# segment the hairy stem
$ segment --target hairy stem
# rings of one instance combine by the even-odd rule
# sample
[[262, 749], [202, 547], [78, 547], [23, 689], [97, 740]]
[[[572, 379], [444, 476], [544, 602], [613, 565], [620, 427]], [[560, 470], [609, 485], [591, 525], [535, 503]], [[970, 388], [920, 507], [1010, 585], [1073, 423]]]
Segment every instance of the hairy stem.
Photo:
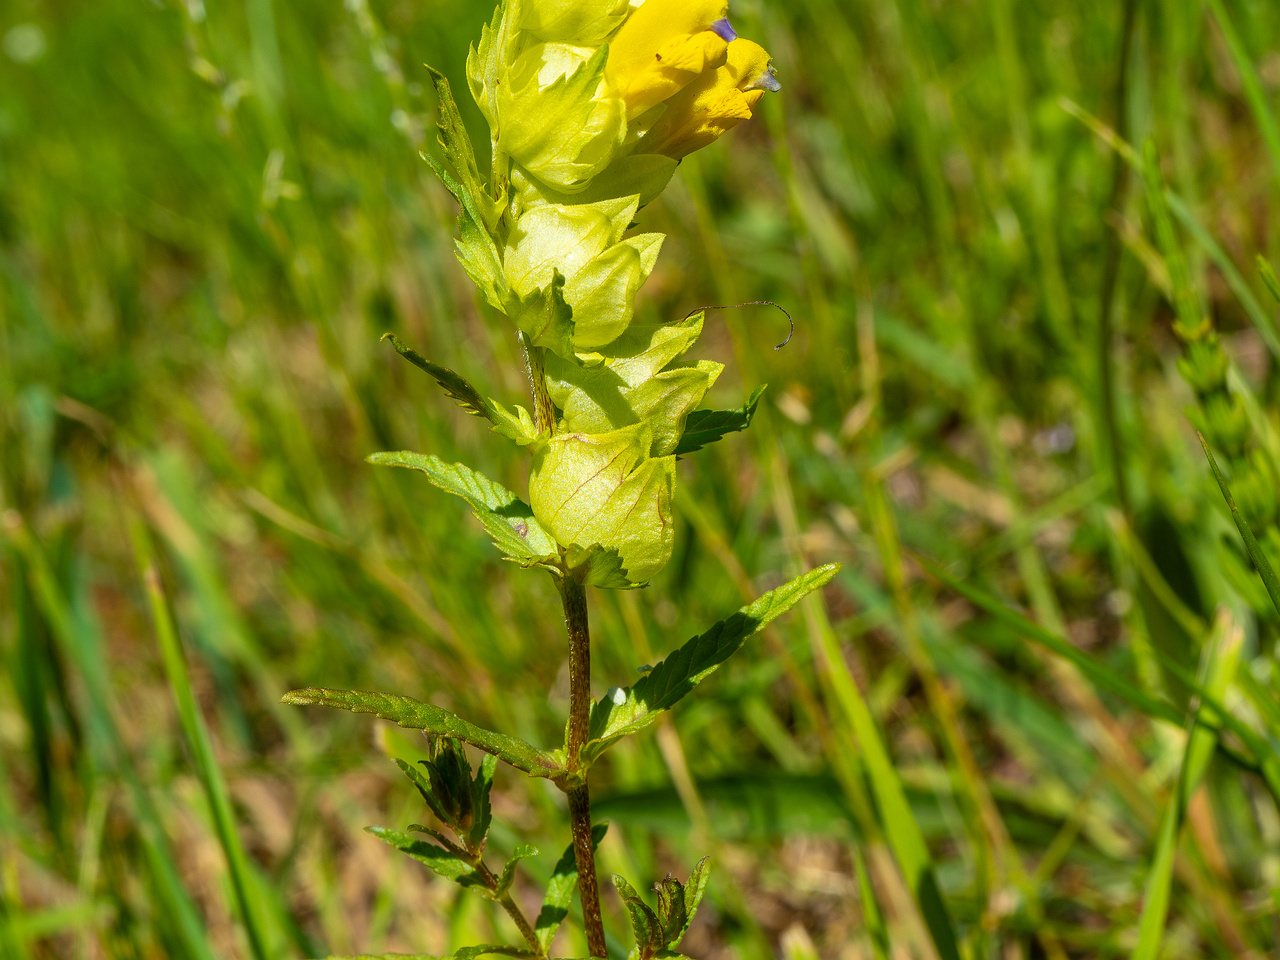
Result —
[[555, 411], [547, 389], [543, 361], [543, 349], [534, 345], [522, 331], [518, 336], [529, 379], [530, 388], [534, 403], [533, 415], [538, 429], [555, 433], [556, 427]]
[[499, 903], [507, 913], [537, 956], [542, 957], [545, 953], [532, 926], [512, 897], [509, 891], [497, 899]]
[[[560, 583], [570, 650], [570, 713], [566, 738], [566, 767], [572, 773], [578, 770], [581, 749], [588, 739], [590, 702], [590, 641], [587, 605], [584, 586], [567, 573]], [[568, 788], [567, 793], [573, 843], [579, 878], [579, 888], [590, 957], [607, 957], [592, 839], [589, 791], [585, 774], [581, 783]]]

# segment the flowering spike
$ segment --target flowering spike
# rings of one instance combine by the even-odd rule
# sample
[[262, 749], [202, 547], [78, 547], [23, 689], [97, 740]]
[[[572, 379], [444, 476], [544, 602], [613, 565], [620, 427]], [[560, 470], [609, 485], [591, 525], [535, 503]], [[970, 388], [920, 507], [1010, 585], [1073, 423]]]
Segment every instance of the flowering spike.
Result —
[[[639, 208], [661, 193], [679, 160], [749, 117], [762, 96], [779, 87], [766, 50], [733, 31], [726, 0], [503, 0], [467, 60], [470, 90], [490, 126], [494, 169], [481, 190], [470, 146], [440, 78], [448, 113], [441, 140], [457, 178], [430, 161], [462, 205], [458, 256], [487, 301], [511, 320], [523, 338], [539, 418], [534, 425], [491, 400], [480, 406], [499, 431], [532, 449], [529, 503], [537, 522], [559, 546], [561, 572], [583, 583], [609, 587], [643, 586], [671, 557], [675, 458], [749, 423], [758, 394], [741, 411], [696, 411], [723, 368], [713, 361], [682, 362], [680, 358], [701, 332], [701, 314], [662, 327], [632, 324], [636, 294], [654, 268], [664, 237], [655, 233], [627, 235]], [[697, 436], [684, 437], [692, 415]]]

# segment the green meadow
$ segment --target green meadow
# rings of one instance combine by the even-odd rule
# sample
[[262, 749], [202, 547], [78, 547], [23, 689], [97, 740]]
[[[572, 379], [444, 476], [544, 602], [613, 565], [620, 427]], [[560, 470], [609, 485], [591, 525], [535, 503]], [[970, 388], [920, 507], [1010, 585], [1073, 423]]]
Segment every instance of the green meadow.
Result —
[[[611, 955], [622, 960], [633, 940], [611, 873], [643, 890], [711, 854], [708, 898], [681, 949], [696, 960], [1046, 960], [1271, 957], [1280, 948], [1280, 595], [1280, 375], [1280, 107], [1280, 3], [1249, 0], [733, 0], [733, 27], [770, 50], [783, 88], [720, 142], [685, 159], [668, 190], [636, 219], [669, 238], [637, 311], [650, 324], [714, 305], [695, 355], [728, 362], [707, 405], [733, 409], [767, 383], [752, 427], [679, 462], [675, 558], [644, 591], [590, 591], [597, 697], [765, 591], [817, 564], [843, 562], [836, 579], [759, 635], [659, 725], [617, 746], [592, 772], [593, 815], [611, 824], [598, 853]], [[0, 4], [0, 960], [266, 960], [395, 953], [445, 958], [468, 944], [517, 941], [508, 917], [362, 832], [428, 816], [392, 761], [426, 755], [421, 734], [369, 718], [280, 704], [285, 691], [311, 685], [401, 692], [544, 747], [560, 742], [569, 694], [564, 622], [551, 578], [503, 561], [467, 508], [414, 474], [366, 465], [373, 451], [410, 449], [465, 463], [523, 494], [528, 456], [493, 437], [380, 338], [386, 331], [505, 402], [528, 404], [528, 384], [511, 327], [480, 300], [452, 253], [456, 205], [418, 154], [438, 152], [429, 64], [449, 77], [477, 145], [489, 138], [464, 80], [467, 50], [493, 12], [489, 0], [7, 0]], [[532, 912], [564, 846], [569, 818], [560, 792], [500, 767], [494, 791], [493, 863], [532, 842], [512, 892]], [[552, 954], [587, 955], [573, 911]]]

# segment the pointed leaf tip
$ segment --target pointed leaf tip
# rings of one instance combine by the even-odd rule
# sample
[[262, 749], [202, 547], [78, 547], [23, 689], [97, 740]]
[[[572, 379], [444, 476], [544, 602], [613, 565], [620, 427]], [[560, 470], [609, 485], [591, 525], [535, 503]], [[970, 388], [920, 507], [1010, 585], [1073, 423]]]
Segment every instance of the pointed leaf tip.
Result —
[[740, 648], [746, 640], [793, 607], [807, 595], [828, 583], [843, 568], [841, 563], [830, 563], [814, 569], [765, 594], [727, 619], [716, 624], [703, 634], [693, 638], [649, 671], [631, 687], [614, 692], [592, 706], [589, 741], [581, 755], [589, 764], [617, 740], [641, 730], [656, 720], [660, 713], [672, 707]]

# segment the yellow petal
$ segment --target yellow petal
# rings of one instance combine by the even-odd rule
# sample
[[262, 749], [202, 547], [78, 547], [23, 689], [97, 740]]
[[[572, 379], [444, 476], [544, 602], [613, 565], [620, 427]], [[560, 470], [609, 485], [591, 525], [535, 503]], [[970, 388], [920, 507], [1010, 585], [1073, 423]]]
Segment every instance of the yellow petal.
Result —
[[628, 119], [667, 99], [704, 73], [722, 66], [726, 62], [729, 44], [711, 26], [727, 14], [727, 0], [646, 0], [632, 13], [610, 43], [606, 77], [627, 106]]
[[740, 38], [729, 43], [727, 62], [723, 67], [699, 77], [669, 99], [664, 112], [645, 138], [642, 150], [679, 159], [713, 142], [734, 126], [752, 116], [752, 109], [767, 89], [778, 89], [772, 74], [767, 51], [751, 41]]

